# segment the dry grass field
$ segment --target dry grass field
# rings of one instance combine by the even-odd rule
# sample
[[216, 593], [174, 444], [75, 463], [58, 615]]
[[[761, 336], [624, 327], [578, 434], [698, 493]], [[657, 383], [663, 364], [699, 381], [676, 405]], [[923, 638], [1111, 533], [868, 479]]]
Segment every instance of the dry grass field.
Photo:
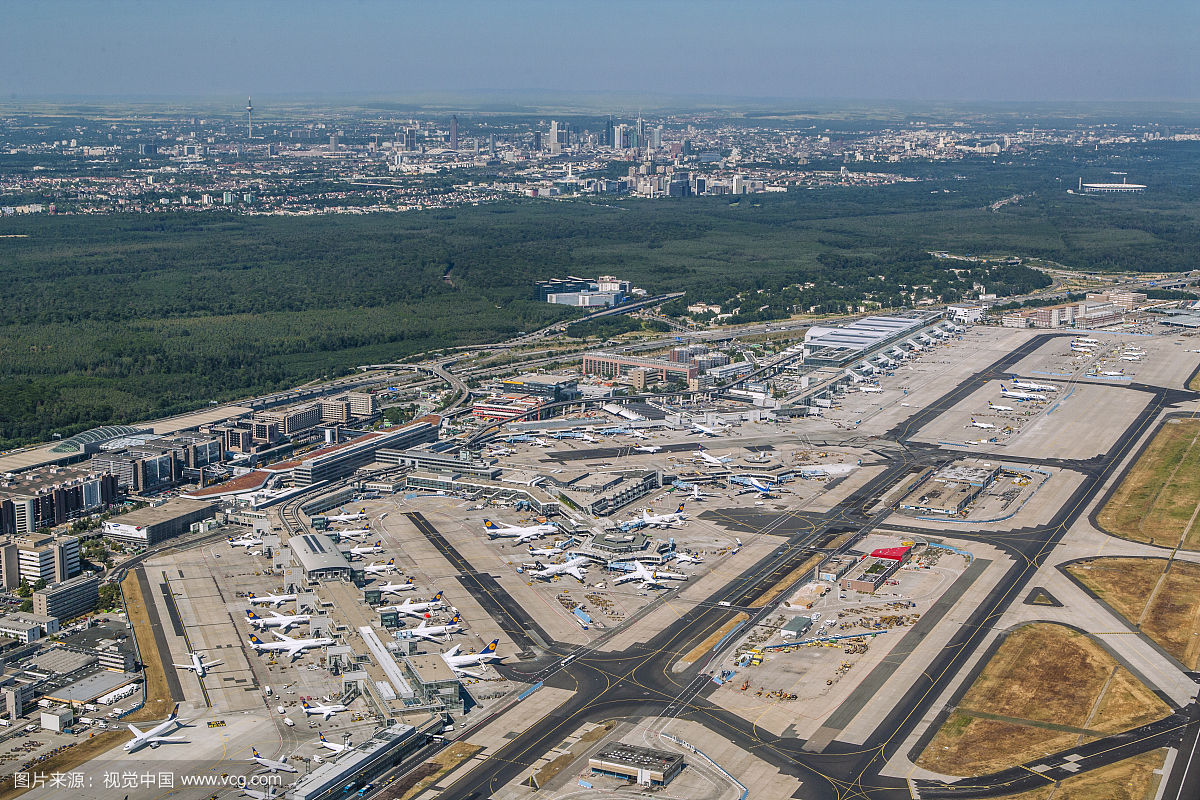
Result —
[[1099, 514], [1099, 522], [1106, 531], [1129, 539], [1173, 547], [1178, 545], [1189, 550], [1200, 549], [1200, 526], [1196, 525], [1200, 501], [1200, 419], [1194, 420], [1169, 420], [1155, 437]]
[[1200, 593], [1195, 592], [1200, 583], [1200, 564], [1162, 559], [1116, 558], [1100, 558], [1071, 565], [1068, 571], [1115, 610], [1190, 669], [1200, 668]]
[[1166, 750], [1160, 749], [1141, 754], [1100, 768], [1071, 777], [1063, 781], [1023, 793], [1005, 796], [996, 800], [1147, 800], [1153, 797], [1162, 777], [1153, 772], [1165, 763]]
[[1124, 730], [1164, 716], [1171, 711], [1157, 696], [1124, 669], [1105, 650], [1083, 634], [1063, 626], [1041, 623], [1026, 626], [1009, 634], [917, 761], [919, 766], [949, 775], [980, 775], [1017, 765], [1104, 735]]

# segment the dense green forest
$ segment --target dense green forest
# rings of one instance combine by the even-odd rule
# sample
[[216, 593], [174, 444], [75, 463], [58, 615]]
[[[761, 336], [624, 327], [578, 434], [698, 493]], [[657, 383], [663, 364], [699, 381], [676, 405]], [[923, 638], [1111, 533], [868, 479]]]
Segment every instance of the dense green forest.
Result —
[[[353, 366], [446, 346], [499, 339], [579, 313], [533, 301], [531, 282], [554, 276], [616, 274], [652, 291], [686, 290], [688, 301], [741, 299], [745, 312], [771, 318], [792, 309], [839, 310], [869, 296], [888, 306], [922, 298], [955, 299], [977, 283], [1005, 293], [1035, 287], [1042, 277], [1022, 267], [975, 267], [929, 258], [927, 250], [1037, 256], [1082, 269], [1181, 270], [1200, 264], [1200, 219], [1195, 194], [1196, 148], [1165, 157], [1149, 152], [1142, 173], [1168, 175], [1188, 184], [1135, 197], [1082, 197], [1065, 194], [1066, 164], [1050, 170], [993, 165], [947, 167], [923, 180], [880, 188], [835, 188], [768, 195], [609, 203], [524, 201], [455, 210], [391, 215], [289, 218], [236, 216], [221, 212], [151, 216], [10, 217], [0, 221], [0, 273], [5, 289], [0, 311], [0, 448], [98, 425], [157, 416], [350, 370]], [[992, 212], [987, 205], [1017, 191], [1027, 198]]]

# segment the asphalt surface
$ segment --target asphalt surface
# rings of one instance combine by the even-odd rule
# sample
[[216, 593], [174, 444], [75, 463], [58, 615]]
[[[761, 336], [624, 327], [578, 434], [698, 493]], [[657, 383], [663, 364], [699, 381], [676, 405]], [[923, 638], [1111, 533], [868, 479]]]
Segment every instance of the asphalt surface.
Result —
[[[1195, 397], [1194, 393], [1143, 386], [1128, 387], [1154, 396], [1105, 456], [1065, 463], [1085, 476], [1081, 484], [1047, 524], [1003, 537], [956, 531], [957, 538], [975, 538], [1008, 551], [1015, 563], [939, 651], [920, 679], [901, 696], [864, 745], [848, 745], [834, 741], [817, 753], [805, 751], [803, 740], [776, 736], [709, 702], [704, 696], [714, 688], [697, 663], [680, 673], [670, 671], [674, 662], [738, 612], [719, 603], [744, 606], [799, 564], [835, 531], [868, 530], [881, 520], [864, 517], [862, 508], [916, 465], [937, 465], [957, 459], [962, 454], [911, 441], [907, 438], [989, 380], [1010, 375], [1012, 366], [1059, 333], [1032, 339], [967, 380], [891, 431], [886, 438], [903, 445], [889, 468], [856, 491], [835, 510], [823, 515], [777, 515], [775, 519], [744, 516], [747, 527], [757, 523], [781, 536], [780, 547], [647, 642], [618, 653], [578, 650], [570, 663], [534, 664], [503, 668], [514, 677], [573, 690], [574, 696], [534, 727], [523, 732], [440, 794], [449, 800], [491, 797], [585, 722], [619, 718], [646, 719], [665, 715], [691, 719], [804, 783], [804, 798], [910, 798], [907, 782], [881, 775], [879, 770], [892, 757], [990, 631], [990, 622], [1029, 594], [1029, 581], [1070, 526], [1082, 515], [1088, 500], [1166, 405]], [[1187, 738], [1188, 744], [1169, 780], [1177, 798], [1200, 798], [1200, 755], [1193, 761], [1200, 724], [1195, 704], [1157, 722], [1013, 770], [950, 784], [918, 780], [921, 797], [991, 797], [1027, 788]], [[495, 597], [508, 613], [520, 607], [501, 593]], [[1056, 460], [1005, 459], [1060, 467]], [[1028, 766], [1046, 766], [1045, 779], [1028, 770]]]

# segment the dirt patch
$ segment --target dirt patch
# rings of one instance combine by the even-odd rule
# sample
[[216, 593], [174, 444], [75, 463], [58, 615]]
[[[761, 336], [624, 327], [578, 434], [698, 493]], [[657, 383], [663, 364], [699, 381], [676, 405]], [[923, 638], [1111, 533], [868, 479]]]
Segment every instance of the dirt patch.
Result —
[[456, 742], [440, 752], [431, 759], [415, 769], [399, 782], [380, 794], [380, 800], [407, 800], [417, 796], [464, 762], [474, 757], [484, 747], [464, 742]]
[[615, 723], [610, 721], [603, 724], [589, 731], [581, 736], [568, 752], [561, 755], [540, 769], [533, 777], [534, 783], [539, 787], [543, 787], [572, 763], [589, 747], [596, 742], [602, 739], [615, 727]]
[[[49, 776], [53, 773], [66, 773], [71, 772], [98, 755], [118, 745], [131, 737], [126, 730], [102, 732], [85, 739], [37, 764], [36, 772]], [[0, 800], [9, 800], [28, 792], [30, 787], [15, 788], [13, 775], [7, 775], [0, 778]]]
[[1200, 549], [1200, 526], [1194, 523], [1200, 500], [1200, 420], [1170, 420], [1154, 438], [1098, 515], [1098, 520], [1102, 528], [1113, 534], [1134, 540], [1169, 546], [1179, 545], [1185, 549]]
[[1191, 670], [1200, 668], [1200, 597], [1194, 589], [1200, 582], [1200, 564], [1162, 559], [1100, 558], [1074, 564], [1068, 567], [1068, 572], [1149, 637]]
[[1086, 635], [1063, 626], [1040, 623], [1023, 627], [1006, 638], [917, 761], [920, 766], [950, 775], [979, 775], [1014, 766], [1098, 737], [1128, 729], [1169, 714], [1170, 708]]
[[802, 578], [823, 560], [824, 555], [818, 554], [808, 559], [766, 590], [747, 606], [753, 608], [761, 608], [775, 599], [787, 589]]
[[1144, 800], [1154, 795], [1161, 779], [1154, 771], [1162, 767], [1168, 751], [1161, 749], [1145, 753], [1068, 778], [1056, 784], [1013, 795], [1006, 795], [996, 800], [1081, 800]]
[[146, 700], [143, 707], [122, 719], [128, 721], [161, 720], [168, 716], [173, 706], [163, 664], [153, 654], [157, 653], [154, 631], [148, 613], [145, 599], [142, 595], [140, 583], [137, 578], [137, 570], [130, 570], [121, 584], [126, 603], [127, 616], [144, 662], [145, 688]]
[[676, 664], [676, 668], [686, 668], [703, 657], [705, 653], [710, 652], [723, 637], [727, 635], [738, 625], [748, 620], [750, 616], [744, 612], [739, 614], [716, 630], [712, 634], [682, 657]]

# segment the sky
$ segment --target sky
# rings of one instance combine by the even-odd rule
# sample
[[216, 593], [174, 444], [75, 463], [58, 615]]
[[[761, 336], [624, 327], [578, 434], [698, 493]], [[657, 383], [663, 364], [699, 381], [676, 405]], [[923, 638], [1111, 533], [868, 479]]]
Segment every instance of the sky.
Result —
[[490, 0], [393, 0], [187, 0], [4, 0], [0, 36], [0, 97], [19, 98], [259, 95], [348, 95], [390, 97], [473, 92], [618, 92], [707, 97], [945, 101], [1129, 101], [1196, 100], [1200, 86], [1200, 2], [1157, 0], [957, 0], [833, 0], [818, 2], [771, 0]]

